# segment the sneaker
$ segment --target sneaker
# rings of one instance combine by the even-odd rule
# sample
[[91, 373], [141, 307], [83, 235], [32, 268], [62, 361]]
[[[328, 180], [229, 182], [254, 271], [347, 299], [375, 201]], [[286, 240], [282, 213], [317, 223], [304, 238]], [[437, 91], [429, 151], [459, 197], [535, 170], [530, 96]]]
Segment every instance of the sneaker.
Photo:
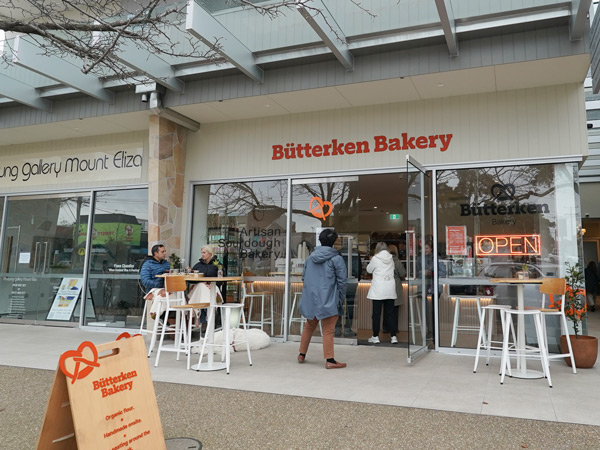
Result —
[[380, 343], [380, 339], [376, 336], [372, 336], [372, 337], [368, 339], [368, 342], [373, 344], [377, 344]]
[[391, 344], [398, 344], [398, 338], [396, 336], [392, 336], [391, 339]]

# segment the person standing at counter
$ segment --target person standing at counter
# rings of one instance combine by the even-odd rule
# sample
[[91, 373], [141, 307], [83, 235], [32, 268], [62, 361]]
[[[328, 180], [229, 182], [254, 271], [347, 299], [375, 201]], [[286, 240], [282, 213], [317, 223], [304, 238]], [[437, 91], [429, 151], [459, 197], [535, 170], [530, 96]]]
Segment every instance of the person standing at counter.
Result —
[[393, 320], [396, 325], [398, 324], [399, 312], [400, 307], [403, 303], [403, 289], [402, 282], [406, 276], [406, 272], [403, 264], [400, 260], [398, 254], [398, 248], [394, 245], [389, 245], [389, 251], [392, 256], [394, 265], [394, 278], [396, 290], [396, 298], [394, 301], [394, 316]]
[[371, 286], [366, 297], [372, 301], [372, 324], [373, 336], [367, 340], [370, 343], [376, 344], [380, 343], [379, 334], [382, 307], [384, 312], [384, 319], [391, 336], [391, 344], [398, 344], [397, 334], [398, 328], [397, 319], [394, 324], [394, 303], [397, 297], [396, 290], [396, 283], [394, 277], [394, 270], [395, 270], [393, 258], [384, 242], [378, 242], [375, 248], [375, 253], [367, 267], [367, 272], [372, 273], [372, 277]]
[[308, 319], [303, 327], [298, 358], [298, 363], [304, 363], [312, 335], [318, 324], [321, 320], [324, 357], [326, 361], [325, 365], [326, 369], [334, 369], [347, 367], [345, 363], [337, 362], [334, 357], [334, 333], [335, 325], [342, 312], [342, 305], [346, 295], [347, 269], [342, 256], [333, 247], [338, 237], [337, 233], [332, 229], [324, 229], [319, 236], [320, 245], [307, 258], [302, 275], [303, 287], [299, 308], [301, 315]]
[[590, 261], [586, 267], [584, 271], [585, 280], [585, 284], [587, 303], [590, 311], [595, 312], [596, 295], [597, 296], [600, 280], [598, 276], [598, 271], [596, 263], [594, 261]]

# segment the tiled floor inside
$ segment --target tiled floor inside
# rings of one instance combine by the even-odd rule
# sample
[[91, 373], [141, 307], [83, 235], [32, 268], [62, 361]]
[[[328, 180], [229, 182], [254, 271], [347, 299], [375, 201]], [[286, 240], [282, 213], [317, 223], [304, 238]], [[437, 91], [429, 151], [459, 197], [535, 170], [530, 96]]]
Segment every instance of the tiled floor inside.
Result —
[[[406, 349], [391, 347], [355, 346], [336, 345], [336, 359], [348, 363], [348, 368], [341, 370], [325, 370], [320, 343], [311, 344], [306, 363], [301, 365], [296, 362], [298, 342], [272, 343], [268, 348], [252, 352], [253, 366], [249, 366], [245, 352], [232, 354], [231, 374], [224, 371], [208, 372], [187, 371], [184, 357], [178, 362], [174, 353], [162, 354], [159, 368], [154, 368], [154, 357], [150, 358], [153, 380], [158, 381], [290, 395], [473, 413], [478, 414], [600, 425], [597, 408], [600, 403], [600, 360], [593, 369], [580, 369], [576, 375], [561, 361], [551, 362], [551, 374], [554, 387], [549, 388], [545, 379], [527, 379], [507, 378], [503, 386], [499, 382], [499, 358], [492, 359], [489, 368], [481, 361], [477, 374], [473, 372], [474, 355], [452, 355], [433, 351], [411, 365], [406, 362]], [[115, 340], [116, 333], [91, 331], [68, 328], [26, 325], [0, 324], [0, 364], [13, 366], [55, 370], [60, 353], [75, 348], [83, 341], [88, 340], [98, 344]], [[600, 336], [600, 312], [590, 314], [590, 334]], [[533, 368], [540, 363], [532, 361]]]

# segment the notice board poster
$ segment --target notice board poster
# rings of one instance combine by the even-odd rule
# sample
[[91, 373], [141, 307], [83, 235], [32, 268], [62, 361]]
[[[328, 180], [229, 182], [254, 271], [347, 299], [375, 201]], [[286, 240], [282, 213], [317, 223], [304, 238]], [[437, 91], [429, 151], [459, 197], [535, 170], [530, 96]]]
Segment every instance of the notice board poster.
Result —
[[62, 279], [58, 290], [56, 294], [52, 305], [47, 316], [47, 320], [69, 321], [74, 311], [83, 287], [83, 278], [72, 278], [68, 277]]
[[446, 226], [446, 254], [450, 256], [451, 255], [459, 255], [463, 256], [467, 255], [467, 233], [466, 226]]

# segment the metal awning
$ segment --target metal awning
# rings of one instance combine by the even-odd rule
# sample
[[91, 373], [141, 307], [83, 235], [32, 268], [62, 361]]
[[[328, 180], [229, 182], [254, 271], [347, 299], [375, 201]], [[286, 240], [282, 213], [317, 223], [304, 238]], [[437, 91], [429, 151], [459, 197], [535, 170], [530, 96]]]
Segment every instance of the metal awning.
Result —
[[[572, 41], [580, 39], [585, 35], [590, 0], [548, 3], [540, 6], [517, 9], [506, 9], [498, 12], [462, 17], [457, 16], [457, 4], [451, 0], [436, 0], [426, 6], [437, 11], [437, 17], [428, 17], [426, 22], [397, 28], [392, 25], [375, 33], [366, 31], [349, 35], [341, 18], [333, 6], [321, 0], [297, 0], [296, 7], [287, 10], [284, 18], [275, 18], [293, 26], [302, 37], [297, 43], [292, 41], [279, 42], [278, 36], [268, 36], [272, 44], [257, 49], [241, 37], [251, 32], [256, 38], [262, 30], [241, 30], [233, 24], [234, 14], [249, 15], [248, 9], [227, 7], [211, 13], [196, 0], [188, 3], [185, 28], [190, 37], [213, 48], [222, 59], [213, 61], [188, 61], [166, 60], [133, 44], [124, 45], [117, 58], [133, 72], [133, 78], [124, 80], [82, 74], [77, 59], [68, 60], [41, 54], [33, 41], [25, 37], [15, 40], [12, 60], [20, 69], [42, 75], [38, 80], [15, 75], [20, 72], [0, 67], [0, 107], [16, 103], [51, 112], [53, 102], [59, 101], [65, 95], [89, 96], [110, 104], [114, 101], [116, 90], [142, 79], [149, 79], [166, 88], [168, 92], [179, 94], [185, 92], [185, 79], [209, 78], [236, 71], [250, 78], [253, 82], [260, 83], [267, 77], [269, 67], [281, 67], [287, 64], [306, 64], [326, 58], [336, 60], [347, 70], [354, 70], [354, 53], [376, 53], [400, 47], [421, 46], [425, 43], [446, 43], [449, 54], [458, 58], [458, 43], [462, 35], [470, 37], [473, 33], [493, 35], [505, 29], [537, 29], [549, 20], [570, 25]], [[403, 7], [395, 0], [389, 0], [398, 8]], [[355, 14], [368, 14], [358, 9]], [[47, 79], [55, 80], [50, 86]]]

